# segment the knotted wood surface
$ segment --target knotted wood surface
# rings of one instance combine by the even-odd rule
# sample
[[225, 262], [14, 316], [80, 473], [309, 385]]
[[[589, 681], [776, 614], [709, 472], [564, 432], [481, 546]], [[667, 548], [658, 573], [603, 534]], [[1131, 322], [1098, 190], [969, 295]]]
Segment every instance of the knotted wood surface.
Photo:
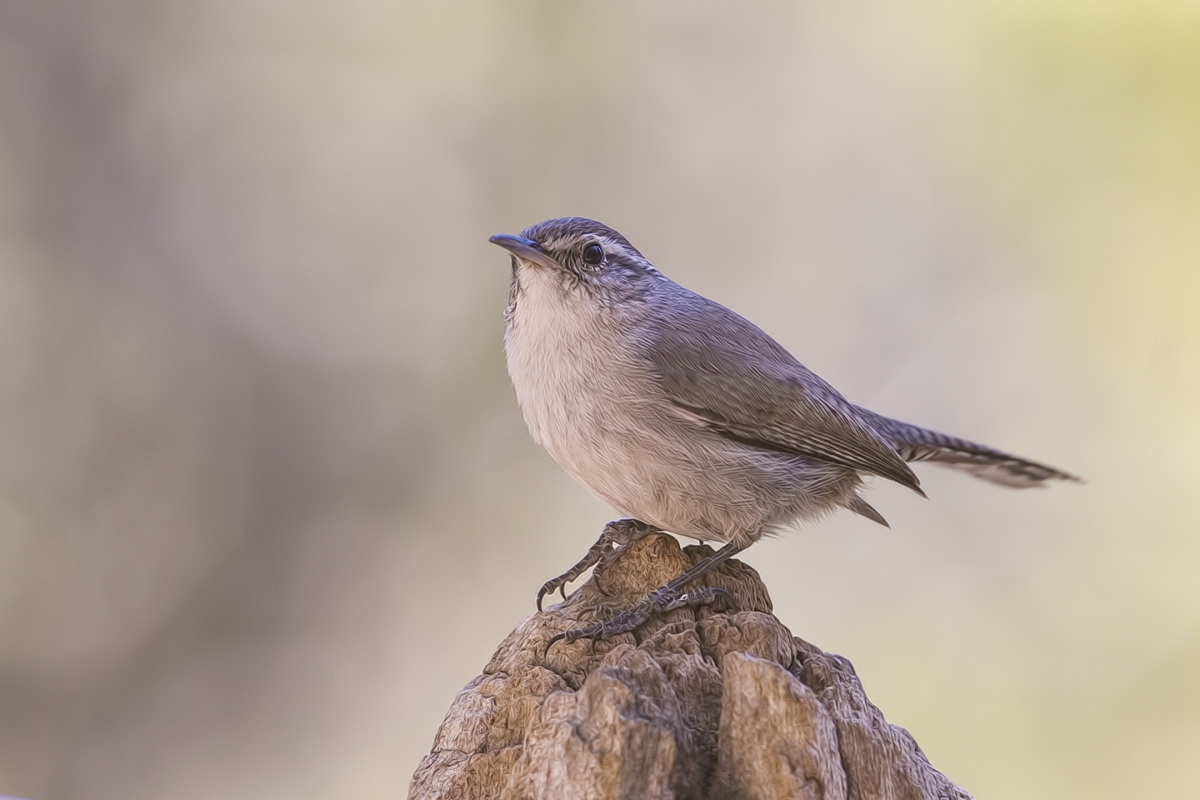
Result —
[[488, 664], [457, 696], [412, 780], [409, 799], [592, 800], [608, 798], [874, 800], [971, 797], [932, 767], [908, 731], [888, 723], [867, 697], [849, 661], [797, 639], [773, 614], [769, 595], [754, 569], [733, 559], [697, 582], [725, 588], [738, 600], [740, 611], [729, 613], [709, 608], [675, 610], [633, 632], [597, 642], [558, 643], [543, 657], [546, 643], [554, 634], [605, 618], [670, 580], [713, 551], [704, 545], [681, 548], [673, 537], [655, 534], [637, 543], [602, 576], [600, 588], [593, 577], [565, 602], [524, 619], [500, 645]]

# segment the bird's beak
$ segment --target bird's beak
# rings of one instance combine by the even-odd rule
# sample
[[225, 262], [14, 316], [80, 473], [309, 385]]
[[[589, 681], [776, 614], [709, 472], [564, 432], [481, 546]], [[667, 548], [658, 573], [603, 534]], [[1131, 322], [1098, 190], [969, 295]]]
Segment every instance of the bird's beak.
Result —
[[561, 269], [560, 265], [539, 247], [535, 241], [524, 237], [500, 233], [490, 237], [488, 241], [505, 249], [523, 261], [552, 269]]

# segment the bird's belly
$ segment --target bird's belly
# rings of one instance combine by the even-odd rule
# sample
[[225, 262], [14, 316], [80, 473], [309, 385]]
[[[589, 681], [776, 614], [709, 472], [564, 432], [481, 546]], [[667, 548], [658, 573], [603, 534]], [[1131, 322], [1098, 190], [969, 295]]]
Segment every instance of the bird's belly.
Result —
[[590, 491], [623, 514], [690, 538], [748, 544], [771, 530], [833, 509], [859, 480], [852, 472], [798, 456], [756, 449], [682, 421], [656, 415], [654, 409], [629, 407], [637, 401], [626, 400], [621, 413], [613, 413], [613, 406], [576, 408], [570, 419], [541, 420], [542, 444], [559, 464]]

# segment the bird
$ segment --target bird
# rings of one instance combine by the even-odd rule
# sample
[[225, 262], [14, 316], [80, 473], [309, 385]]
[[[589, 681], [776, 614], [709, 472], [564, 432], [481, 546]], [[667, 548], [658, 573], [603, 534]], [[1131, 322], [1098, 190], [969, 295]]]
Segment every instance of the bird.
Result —
[[864, 478], [878, 475], [925, 496], [909, 462], [929, 461], [1006, 487], [1023, 488], [1079, 479], [1054, 467], [888, 417], [852, 403], [756, 325], [730, 309], [681, 286], [662, 274], [617, 230], [585, 217], [563, 217], [536, 223], [516, 235], [499, 233], [488, 239], [511, 255], [511, 282], [505, 317], [505, 357], [519, 406], [531, 435], [568, 474], [620, 513], [575, 567], [544, 584], [536, 600], [540, 611], [544, 594], [564, 587], [594, 564], [598, 573], [641, 537], [658, 530], [723, 546], [672, 581], [605, 621], [557, 635], [550, 641], [602, 638], [636, 629], [653, 616], [679, 607], [733, 600], [717, 588], [686, 589], [697, 578], [764, 537], [843, 508], [886, 526], [887, 520], [863, 498]]

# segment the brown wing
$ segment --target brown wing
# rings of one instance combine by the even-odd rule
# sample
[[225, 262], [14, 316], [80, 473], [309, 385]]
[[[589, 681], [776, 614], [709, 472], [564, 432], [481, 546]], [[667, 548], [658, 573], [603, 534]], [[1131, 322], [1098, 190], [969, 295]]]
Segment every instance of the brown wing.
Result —
[[648, 331], [650, 358], [665, 396], [675, 405], [722, 434], [757, 447], [794, 453], [889, 478], [922, 494], [917, 477], [893, 447], [859, 419], [855, 408], [829, 385], [794, 359], [784, 348], [751, 323], [723, 306], [679, 288], [665, 314], [654, 319]]

